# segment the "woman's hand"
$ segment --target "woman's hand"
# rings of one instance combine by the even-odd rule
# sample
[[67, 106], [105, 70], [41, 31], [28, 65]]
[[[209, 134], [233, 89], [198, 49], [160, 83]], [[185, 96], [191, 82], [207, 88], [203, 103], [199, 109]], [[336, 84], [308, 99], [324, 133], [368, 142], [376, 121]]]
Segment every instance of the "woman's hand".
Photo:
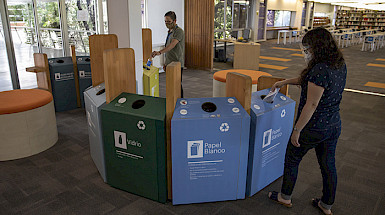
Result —
[[295, 129], [292, 133], [291, 137], [291, 141], [292, 145], [296, 147], [300, 147], [299, 140], [300, 135], [300, 131], [297, 131]]
[[276, 88], [280, 88], [284, 86], [285, 85], [284, 81], [279, 81], [275, 83], [274, 84], [271, 88], [270, 91], [273, 92], [274, 92]]

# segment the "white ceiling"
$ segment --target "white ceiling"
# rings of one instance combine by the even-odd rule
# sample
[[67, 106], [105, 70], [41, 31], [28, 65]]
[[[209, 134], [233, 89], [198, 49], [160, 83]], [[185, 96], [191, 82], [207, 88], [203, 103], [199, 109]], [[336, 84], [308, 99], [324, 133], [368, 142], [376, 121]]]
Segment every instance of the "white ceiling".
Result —
[[325, 3], [329, 3], [333, 5], [338, 5], [356, 8], [363, 9], [380, 10], [384, 10], [385, 12], [385, 0], [314, 0], [314, 2]]

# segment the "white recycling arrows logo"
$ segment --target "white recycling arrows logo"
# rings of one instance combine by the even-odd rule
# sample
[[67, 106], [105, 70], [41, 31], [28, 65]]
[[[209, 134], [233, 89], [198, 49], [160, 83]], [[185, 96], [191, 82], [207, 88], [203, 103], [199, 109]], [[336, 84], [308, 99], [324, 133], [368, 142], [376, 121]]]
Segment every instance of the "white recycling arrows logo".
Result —
[[139, 121], [137, 124], [138, 129], [143, 130], [145, 130], [145, 126], [146, 127], [144, 122], [143, 121]]
[[228, 123], [222, 123], [220, 127], [220, 131], [223, 132], [227, 132], [229, 130], [229, 126]]
[[286, 113], [285, 109], [283, 109], [281, 113], [281, 118], [285, 117]]

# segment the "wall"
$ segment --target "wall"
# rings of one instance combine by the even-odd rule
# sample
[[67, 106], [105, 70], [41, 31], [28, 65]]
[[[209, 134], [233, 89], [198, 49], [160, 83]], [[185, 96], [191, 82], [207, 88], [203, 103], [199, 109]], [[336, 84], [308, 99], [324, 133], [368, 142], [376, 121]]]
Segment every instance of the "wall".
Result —
[[147, 8], [148, 28], [152, 29], [152, 33], [153, 49], [160, 45], [164, 45], [167, 35], [168, 30], [165, 25], [164, 20], [164, 14], [169, 11], [174, 11], [177, 16], [177, 22], [178, 26], [184, 29], [184, 0], [147, 0]]
[[334, 10], [334, 6], [329, 4], [315, 3], [315, 13], [323, 13], [327, 14], [327, 16], [331, 19], [333, 19]]
[[137, 86], [137, 93], [142, 95], [143, 91], [143, 59], [142, 39], [141, 12], [140, 1], [136, 0], [111, 0], [107, 2], [108, 26], [108, 32], [112, 34], [116, 34], [118, 38], [118, 48], [133, 48], [135, 53], [135, 67]]
[[283, 10], [296, 11], [297, 9], [297, 0], [268, 0], [268, 7], [267, 5], [268, 10]]

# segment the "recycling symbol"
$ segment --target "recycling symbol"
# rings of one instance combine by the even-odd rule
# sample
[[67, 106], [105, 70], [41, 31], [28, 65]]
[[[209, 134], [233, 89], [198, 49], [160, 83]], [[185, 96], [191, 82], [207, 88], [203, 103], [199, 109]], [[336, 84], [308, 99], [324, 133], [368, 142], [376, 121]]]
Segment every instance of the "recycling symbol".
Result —
[[228, 123], [222, 123], [220, 127], [220, 131], [223, 132], [227, 132], [229, 130], [229, 126]]
[[144, 122], [143, 121], [139, 121], [137, 124], [138, 129], [143, 130], [145, 130], [145, 126], [146, 127]]
[[285, 109], [283, 109], [281, 113], [281, 118], [285, 117], [286, 113]]

